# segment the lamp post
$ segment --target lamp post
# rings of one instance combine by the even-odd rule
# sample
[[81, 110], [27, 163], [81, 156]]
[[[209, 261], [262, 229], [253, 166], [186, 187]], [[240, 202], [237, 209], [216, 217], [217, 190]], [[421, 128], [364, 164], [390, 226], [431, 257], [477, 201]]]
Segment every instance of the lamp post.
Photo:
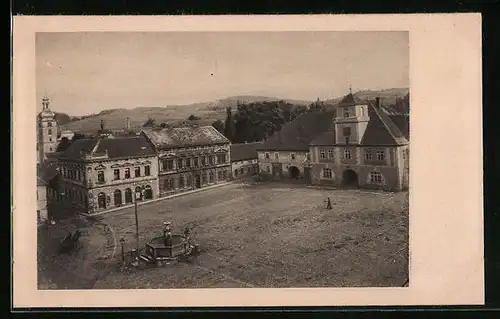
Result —
[[139, 231], [138, 212], [138, 201], [142, 199], [144, 187], [143, 186], [139, 188], [141, 189], [135, 191], [135, 203], [134, 207], [135, 207], [134, 211], [135, 215], [136, 237], [136, 257], [135, 255], [136, 260], [135, 262], [138, 266], [139, 258]]

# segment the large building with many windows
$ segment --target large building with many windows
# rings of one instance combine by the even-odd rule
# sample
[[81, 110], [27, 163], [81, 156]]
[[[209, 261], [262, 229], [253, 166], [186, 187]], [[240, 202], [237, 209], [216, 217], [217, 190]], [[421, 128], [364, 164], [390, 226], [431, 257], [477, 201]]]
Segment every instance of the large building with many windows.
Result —
[[390, 191], [400, 191], [408, 188], [409, 179], [409, 117], [404, 115], [389, 115], [381, 105], [379, 97], [374, 101], [363, 102], [356, 98], [353, 94], [349, 93], [340, 102], [333, 117], [331, 128], [319, 136], [310, 143], [311, 165], [311, 179], [313, 184], [322, 185], [347, 186], [380, 189]]
[[158, 172], [158, 163], [156, 149], [145, 136], [131, 136], [133, 137], [80, 139], [72, 142], [68, 148], [59, 156], [58, 161], [59, 178], [56, 191], [53, 196], [59, 208], [91, 214], [110, 209], [132, 204], [135, 200], [135, 193], [139, 192], [144, 200], [150, 200], [159, 197]]
[[140, 136], [148, 139], [155, 148], [158, 154], [159, 182], [159, 196], [165, 196], [209, 186], [228, 181], [231, 177], [230, 146], [230, 141], [212, 126], [188, 126], [182, 127], [148, 128], [141, 132]]

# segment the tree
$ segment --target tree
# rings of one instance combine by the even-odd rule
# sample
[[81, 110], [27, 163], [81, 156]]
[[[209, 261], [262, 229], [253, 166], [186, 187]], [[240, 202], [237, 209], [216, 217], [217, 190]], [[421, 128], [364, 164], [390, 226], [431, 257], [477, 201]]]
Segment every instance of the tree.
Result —
[[233, 116], [231, 107], [227, 107], [226, 112], [227, 110], [227, 115], [226, 120], [224, 126], [224, 135], [232, 142], [233, 142], [235, 137], [236, 131], [234, 118]]
[[198, 120], [201, 118], [195, 115], [191, 114], [188, 118], [188, 120], [193, 121]]
[[71, 141], [66, 137], [62, 137], [57, 147], [57, 152], [62, 152], [66, 150], [69, 146], [71, 143]]
[[147, 121], [143, 124], [143, 127], [154, 127], [156, 124], [155, 119], [150, 117], [149, 117]]
[[224, 134], [224, 123], [220, 120], [218, 120], [214, 122], [213, 121], [212, 125], [216, 130], [223, 134]]
[[167, 123], [163, 122], [158, 126], [161, 128], [166, 128], [167, 127]]

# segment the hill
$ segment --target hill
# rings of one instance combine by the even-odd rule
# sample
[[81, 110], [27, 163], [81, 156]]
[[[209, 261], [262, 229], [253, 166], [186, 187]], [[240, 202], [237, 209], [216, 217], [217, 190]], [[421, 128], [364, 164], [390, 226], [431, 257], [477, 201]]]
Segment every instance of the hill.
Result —
[[[245, 104], [260, 102], [271, 102], [283, 100], [285, 102], [297, 105], [309, 105], [313, 101], [287, 99], [283, 99], [272, 97], [243, 95], [245, 96], [234, 96], [210, 102], [202, 102], [185, 105], [169, 105], [161, 107], [143, 107], [131, 109], [112, 109], [104, 110], [97, 114], [93, 114], [81, 117], [72, 118], [71, 121], [63, 124], [59, 123], [63, 130], [66, 129], [74, 131], [94, 131], [99, 129], [101, 120], [105, 120], [107, 129], [123, 129], [126, 125], [127, 117], [132, 128], [140, 127], [150, 118], [154, 118], [158, 124], [163, 122], [176, 125], [186, 120], [192, 113], [201, 119], [189, 122], [201, 125], [209, 125], [217, 120], [224, 120], [226, 116], [226, 108], [231, 106], [234, 110], [238, 103]], [[401, 89], [397, 88], [378, 91], [362, 91], [355, 93], [360, 99], [373, 99], [378, 96], [381, 97], [382, 102], [388, 104], [394, 104], [397, 98], [402, 98], [408, 93], [408, 89]], [[335, 104], [339, 102], [341, 97], [333, 99], [327, 100], [327, 104]]]

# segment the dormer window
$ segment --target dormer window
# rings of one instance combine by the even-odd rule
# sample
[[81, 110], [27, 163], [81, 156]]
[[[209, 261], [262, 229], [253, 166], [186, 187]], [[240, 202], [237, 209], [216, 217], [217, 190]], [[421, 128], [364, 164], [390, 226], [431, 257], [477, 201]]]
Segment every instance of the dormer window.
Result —
[[270, 154], [266, 152], [265, 155], [265, 159], [270, 159]]

